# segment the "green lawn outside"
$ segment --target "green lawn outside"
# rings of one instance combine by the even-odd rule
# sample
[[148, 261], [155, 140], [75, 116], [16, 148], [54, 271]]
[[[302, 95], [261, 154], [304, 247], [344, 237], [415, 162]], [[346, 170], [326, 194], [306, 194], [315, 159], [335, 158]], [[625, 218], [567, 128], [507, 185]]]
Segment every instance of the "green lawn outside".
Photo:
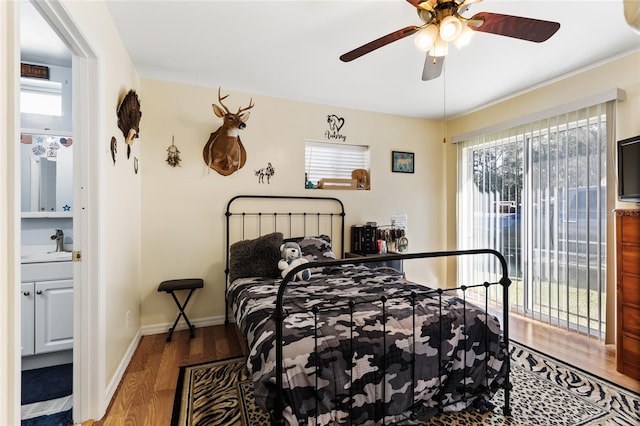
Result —
[[[529, 317], [560, 326], [579, 330], [586, 333], [588, 325], [593, 330], [587, 334], [596, 335], [605, 331], [605, 322], [606, 296], [604, 289], [600, 295], [598, 289], [586, 289], [586, 270], [576, 270], [576, 274], [570, 274], [569, 280], [571, 284], [561, 283], [550, 280], [539, 280], [532, 283], [530, 306], [525, 311], [525, 285], [521, 276], [510, 276], [511, 282], [509, 289], [509, 302], [512, 310], [523, 314]], [[489, 298], [492, 303], [502, 305], [503, 300], [502, 287], [493, 285], [489, 290]], [[487, 272], [476, 270], [474, 274], [474, 280], [486, 280]], [[477, 289], [476, 292], [481, 300], [484, 300], [484, 289]], [[493, 274], [491, 281], [497, 283], [501, 277], [497, 274]], [[580, 272], [584, 274], [583, 281], [576, 280]], [[589, 325], [588, 317], [592, 318]]]

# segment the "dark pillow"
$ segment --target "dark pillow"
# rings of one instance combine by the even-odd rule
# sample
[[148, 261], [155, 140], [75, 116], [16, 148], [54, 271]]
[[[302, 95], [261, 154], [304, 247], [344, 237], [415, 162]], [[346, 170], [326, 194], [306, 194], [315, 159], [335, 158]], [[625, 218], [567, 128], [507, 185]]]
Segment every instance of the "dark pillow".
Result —
[[230, 250], [230, 283], [238, 278], [253, 277], [260, 277], [277, 278], [281, 275], [278, 266], [278, 262], [281, 258], [280, 247], [283, 242], [283, 235], [279, 231], [250, 240], [245, 240], [237, 242], [231, 245]]
[[326, 235], [319, 235], [321, 236], [305, 237], [298, 237], [285, 239], [284, 242], [291, 241], [296, 242], [300, 245], [303, 257], [310, 261], [320, 261], [333, 259], [337, 259], [331, 247], [331, 238]]

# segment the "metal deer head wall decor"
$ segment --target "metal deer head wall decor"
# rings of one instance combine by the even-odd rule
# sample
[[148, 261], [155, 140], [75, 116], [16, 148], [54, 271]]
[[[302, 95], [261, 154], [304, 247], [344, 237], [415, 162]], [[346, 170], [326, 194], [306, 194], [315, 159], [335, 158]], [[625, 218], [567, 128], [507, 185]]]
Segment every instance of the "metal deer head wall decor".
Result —
[[212, 103], [213, 110], [216, 116], [223, 119], [223, 124], [215, 132], [211, 133], [210, 137], [203, 150], [203, 154], [204, 160], [208, 167], [216, 171], [223, 176], [227, 176], [242, 168], [245, 164], [246, 160], [246, 151], [239, 137], [239, 130], [245, 128], [250, 112], [244, 112], [254, 107], [254, 105], [251, 98], [248, 106], [244, 108], [238, 108], [237, 112], [233, 113], [221, 102], [230, 95], [221, 96], [219, 87], [218, 94], [218, 101], [221, 107]]

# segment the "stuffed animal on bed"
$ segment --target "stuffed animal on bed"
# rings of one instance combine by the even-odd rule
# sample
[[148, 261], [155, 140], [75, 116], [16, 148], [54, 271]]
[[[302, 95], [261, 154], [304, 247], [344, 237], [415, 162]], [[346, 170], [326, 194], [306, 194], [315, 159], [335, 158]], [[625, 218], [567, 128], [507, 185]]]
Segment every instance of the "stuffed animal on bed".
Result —
[[[278, 263], [278, 268], [282, 271], [281, 275], [283, 279], [289, 271], [300, 264], [308, 263], [308, 260], [303, 257], [301, 249], [298, 243], [292, 242], [286, 242], [280, 246], [281, 255], [282, 259]], [[311, 276], [310, 269], [305, 269], [295, 274], [291, 281], [300, 280], [308, 280]]]

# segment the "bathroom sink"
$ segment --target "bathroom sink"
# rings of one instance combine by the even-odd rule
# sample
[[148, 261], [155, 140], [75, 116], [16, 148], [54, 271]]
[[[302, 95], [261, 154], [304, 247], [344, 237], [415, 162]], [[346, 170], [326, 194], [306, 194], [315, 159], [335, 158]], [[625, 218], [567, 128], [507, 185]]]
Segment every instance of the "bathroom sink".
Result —
[[53, 262], [72, 261], [72, 251], [62, 251], [58, 252], [54, 251], [48, 251], [50, 252], [28, 253], [23, 253], [21, 257], [21, 263], [32, 263]]

